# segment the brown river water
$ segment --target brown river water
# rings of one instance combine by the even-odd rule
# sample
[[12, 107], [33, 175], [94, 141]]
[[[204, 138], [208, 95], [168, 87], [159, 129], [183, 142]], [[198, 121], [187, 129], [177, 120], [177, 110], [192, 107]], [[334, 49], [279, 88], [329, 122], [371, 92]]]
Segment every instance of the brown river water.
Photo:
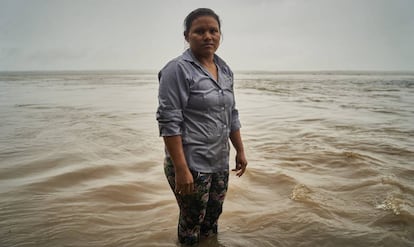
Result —
[[[414, 72], [237, 72], [235, 81], [236, 97], [242, 124], [242, 134], [249, 163], [247, 172], [241, 179], [231, 174], [229, 189], [219, 224], [219, 236], [203, 241], [200, 246], [414, 246]], [[163, 142], [159, 137], [155, 116], [158, 84], [156, 72], [0, 72], [0, 246], [177, 246], [176, 229], [178, 209], [163, 173]]]

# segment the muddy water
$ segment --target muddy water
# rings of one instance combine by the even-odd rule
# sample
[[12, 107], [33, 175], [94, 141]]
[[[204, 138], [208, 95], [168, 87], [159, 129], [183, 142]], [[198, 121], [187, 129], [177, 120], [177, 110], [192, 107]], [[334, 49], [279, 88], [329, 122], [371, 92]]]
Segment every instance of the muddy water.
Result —
[[[220, 223], [219, 237], [204, 241], [200, 246], [413, 246], [414, 240], [414, 73], [281, 73], [236, 73], [236, 98], [242, 122], [242, 132], [249, 161], [249, 170], [241, 179], [231, 175], [229, 189]], [[158, 135], [155, 117], [157, 88], [156, 73], [146, 72], [66, 72], [6, 73], [2, 72], [0, 79], [0, 246], [177, 246], [176, 233], [177, 207], [162, 171], [163, 145]]]

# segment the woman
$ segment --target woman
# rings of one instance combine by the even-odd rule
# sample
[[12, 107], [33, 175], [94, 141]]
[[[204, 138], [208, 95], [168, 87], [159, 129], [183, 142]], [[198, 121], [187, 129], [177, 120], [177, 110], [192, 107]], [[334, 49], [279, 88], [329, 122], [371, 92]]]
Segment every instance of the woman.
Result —
[[164, 168], [167, 179], [175, 195], [180, 211], [178, 227], [178, 237], [180, 242], [191, 245], [198, 242], [201, 237], [207, 237], [217, 233], [217, 222], [222, 210], [223, 201], [228, 187], [229, 167], [229, 137], [236, 151], [236, 175], [240, 177], [245, 172], [247, 164], [240, 132], [240, 124], [233, 93], [233, 73], [225, 62], [219, 57], [215, 53], [219, 46], [221, 34], [221, 25], [218, 15], [210, 9], [201, 8], [193, 11], [186, 17], [184, 36], [190, 47], [180, 56], [169, 62], [159, 73], [159, 106], [157, 112], [157, 119], [159, 124], [160, 136], [163, 136], [166, 149]]

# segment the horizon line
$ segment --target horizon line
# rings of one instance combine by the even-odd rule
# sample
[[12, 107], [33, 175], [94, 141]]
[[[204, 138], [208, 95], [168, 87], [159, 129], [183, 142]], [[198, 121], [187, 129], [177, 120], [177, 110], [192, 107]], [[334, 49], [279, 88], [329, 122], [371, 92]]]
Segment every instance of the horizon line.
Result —
[[[319, 72], [322, 73], [326, 72], [329, 73], [336, 72], [340, 72], [371, 73], [375, 72], [390, 73], [402, 73], [400, 72], [409, 73], [414, 73], [414, 69], [352, 69], [282, 69], [284, 70], [276, 69], [272, 70], [268, 69], [233, 69], [234, 72], [238, 72], [247, 73], [245, 72], [254, 73], [315, 73]], [[0, 70], [0, 73], [17, 72], [23, 73], [38, 72], [50, 72], [54, 73], [63, 72], [142, 72], [154, 72], [158, 73], [159, 69], [33, 69], [27, 70]]]

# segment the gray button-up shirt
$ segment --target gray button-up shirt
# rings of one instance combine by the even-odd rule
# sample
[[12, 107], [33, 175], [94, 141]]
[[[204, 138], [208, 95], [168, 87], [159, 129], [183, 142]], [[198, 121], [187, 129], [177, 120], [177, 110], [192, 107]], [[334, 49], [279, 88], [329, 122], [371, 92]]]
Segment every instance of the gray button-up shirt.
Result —
[[[180, 56], [169, 62], [159, 73], [159, 106], [157, 112], [157, 118], [159, 125], [160, 136], [170, 136], [181, 135], [186, 160], [190, 170], [209, 173], [221, 171], [229, 169], [229, 135], [240, 128], [238, 112], [235, 106], [233, 87], [233, 73], [226, 63], [215, 54], [214, 60], [218, 69], [218, 81], [200, 64], [189, 49]], [[169, 157], [168, 150], [166, 156]]]

